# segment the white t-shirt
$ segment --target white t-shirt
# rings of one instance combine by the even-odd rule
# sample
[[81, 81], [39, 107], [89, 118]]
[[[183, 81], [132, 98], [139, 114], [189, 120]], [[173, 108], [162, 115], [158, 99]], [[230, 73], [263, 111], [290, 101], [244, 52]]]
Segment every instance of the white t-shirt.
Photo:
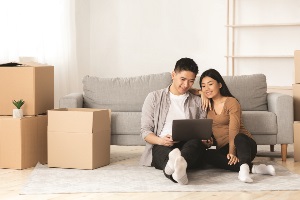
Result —
[[175, 95], [170, 92], [170, 102], [171, 102], [164, 126], [159, 137], [163, 137], [168, 134], [171, 135], [172, 135], [172, 126], [173, 120], [178, 119], [186, 119], [184, 108], [184, 104], [188, 96], [188, 94], [179, 95]]

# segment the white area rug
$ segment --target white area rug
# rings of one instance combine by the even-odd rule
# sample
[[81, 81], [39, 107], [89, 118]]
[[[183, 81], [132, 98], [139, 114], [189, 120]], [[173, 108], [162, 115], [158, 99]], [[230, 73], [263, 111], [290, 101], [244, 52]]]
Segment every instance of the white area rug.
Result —
[[277, 176], [250, 174], [254, 181], [253, 183], [243, 183], [238, 180], [238, 173], [217, 169], [195, 170], [188, 172], [189, 184], [184, 186], [172, 182], [164, 176], [161, 170], [157, 170], [152, 167], [142, 167], [137, 165], [142, 149], [141, 147], [131, 147], [124, 151], [124, 147], [112, 146], [111, 159], [111, 165], [93, 170], [62, 169], [58, 168], [49, 168], [45, 165], [38, 164], [33, 171], [25, 185], [20, 192], [22, 194], [39, 194], [62, 193], [82, 193], [95, 192], [99, 193], [120, 192], [148, 192], [189, 191], [247, 191], [278, 190], [300, 190], [300, 175], [292, 173], [285, 168], [275, 163], [270, 163], [275, 165]]

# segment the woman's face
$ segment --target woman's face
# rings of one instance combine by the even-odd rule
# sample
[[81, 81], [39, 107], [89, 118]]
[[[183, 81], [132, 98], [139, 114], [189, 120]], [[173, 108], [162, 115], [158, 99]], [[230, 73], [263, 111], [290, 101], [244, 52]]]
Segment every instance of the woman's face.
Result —
[[207, 76], [203, 78], [201, 83], [202, 91], [207, 98], [214, 98], [220, 96], [220, 89], [222, 86], [222, 84], [217, 82], [216, 80], [211, 78]]

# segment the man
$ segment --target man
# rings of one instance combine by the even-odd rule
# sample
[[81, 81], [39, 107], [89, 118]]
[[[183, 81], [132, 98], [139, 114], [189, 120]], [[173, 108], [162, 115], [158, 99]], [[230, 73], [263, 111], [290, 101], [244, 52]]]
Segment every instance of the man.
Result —
[[201, 160], [206, 148], [205, 144], [201, 140], [196, 139], [185, 142], [172, 140], [172, 123], [174, 119], [195, 119], [206, 118], [206, 111], [201, 108], [201, 98], [189, 92], [195, 80], [198, 70], [197, 64], [191, 58], [183, 58], [177, 61], [173, 72], [172, 73], [172, 84], [167, 88], [149, 93], [144, 102], [142, 110], [141, 127], [141, 136], [146, 141], [146, 145], [140, 161], [141, 165], [154, 167], [163, 170], [166, 177], [180, 184], [187, 184], [188, 180], [186, 172], [186, 168], [196, 168]]

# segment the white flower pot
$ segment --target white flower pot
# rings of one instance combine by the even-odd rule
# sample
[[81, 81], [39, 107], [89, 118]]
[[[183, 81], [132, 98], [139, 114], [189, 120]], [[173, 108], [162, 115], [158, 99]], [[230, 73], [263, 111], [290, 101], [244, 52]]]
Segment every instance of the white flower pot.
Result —
[[22, 118], [23, 116], [23, 110], [21, 109], [13, 109], [13, 118]]

